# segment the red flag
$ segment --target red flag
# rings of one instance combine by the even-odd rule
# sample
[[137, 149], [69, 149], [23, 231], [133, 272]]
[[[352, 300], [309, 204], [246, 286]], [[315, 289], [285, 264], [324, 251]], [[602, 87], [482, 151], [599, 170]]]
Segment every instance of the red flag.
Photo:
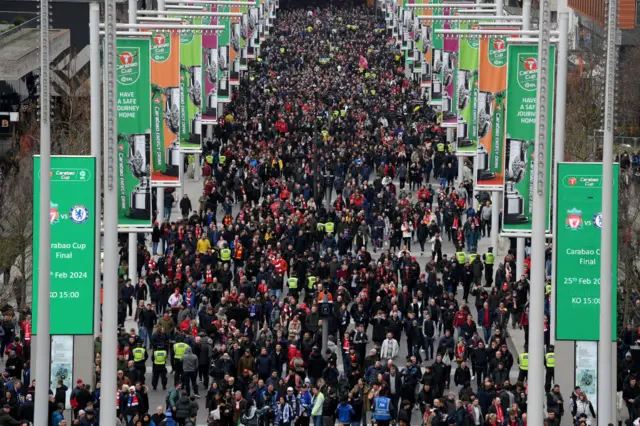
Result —
[[361, 55], [359, 61], [359, 68], [363, 69], [367, 69], [368, 67], [368, 62], [366, 58], [365, 57]]

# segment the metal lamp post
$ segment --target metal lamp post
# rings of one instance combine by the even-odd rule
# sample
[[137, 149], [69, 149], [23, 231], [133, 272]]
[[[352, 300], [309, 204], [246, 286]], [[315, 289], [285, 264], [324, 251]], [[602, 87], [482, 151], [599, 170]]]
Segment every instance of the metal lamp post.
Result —
[[612, 238], [613, 234], [612, 223], [613, 210], [612, 206], [613, 170], [613, 154], [615, 95], [615, 77], [617, 65], [617, 48], [616, 44], [617, 30], [618, 4], [617, 0], [608, 0], [607, 25], [606, 72], [605, 95], [605, 111], [603, 141], [602, 198], [601, 258], [600, 283], [600, 334], [598, 344], [598, 409], [599, 423], [605, 424], [610, 422], [614, 422], [611, 396], [614, 391], [612, 387], [612, 372], [611, 366], [614, 361], [612, 345], [612, 298], [617, 296], [612, 294], [612, 268], [618, 265], [612, 265]]
[[40, 232], [38, 249], [40, 254], [38, 277], [39, 286], [38, 293], [37, 344], [36, 367], [35, 377], [37, 385], [35, 393], [35, 406], [42, 408], [35, 411], [34, 422], [35, 426], [47, 426], [49, 422], [48, 410], [41, 407], [48, 407], [48, 400], [50, 377], [50, 355], [51, 351], [50, 320], [50, 242], [51, 238], [49, 214], [50, 204], [50, 147], [51, 143], [50, 53], [49, 22], [49, 0], [40, 0], [40, 7], [40, 161], [40, 202], [39, 220]]

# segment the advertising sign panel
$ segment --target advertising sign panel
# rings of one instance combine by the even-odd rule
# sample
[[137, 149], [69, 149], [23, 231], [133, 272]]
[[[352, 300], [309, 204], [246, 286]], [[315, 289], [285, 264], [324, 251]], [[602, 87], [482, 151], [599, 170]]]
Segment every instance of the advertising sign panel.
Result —
[[[503, 197], [503, 232], [531, 232], [532, 222], [532, 204], [534, 182], [533, 161], [536, 127], [536, 103], [538, 68], [538, 46], [530, 44], [510, 44], [507, 49], [508, 60], [507, 67], [506, 129], [505, 160], [505, 181]], [[547, 145], [546, 162], [547, 174], [546, 229], [550, 230], [550, 213], [552, 161], [553, 143], [552, 137], [553, 125], [553, 109], [555, 74], [555, 46], [552, 45], [550, 50], [547, 118]]]
[[[51, 194], [49, 217], [51, 245], [50, 253], [50, 334], [55, 335], [93, 335], [94, 286], [95, 262], [95, 224], [101, 213], [95, 211], [95, 158], [74, 156], [51, 156], [50, 188]], [[38, 247], [40, 235], [40, 157], [36, 156], [34, 160], [33, 227], [33, 247]], [[32, 332], [37, 335], [38, 314], [39, 254], [38, 250], [33, 250], [32, 259], [33, 311]], [[80, 320], [70, 320], [69, 313]]]
[[[567, 340], [594, 341], [599, 340], [600, 279], [602, 208], [602, 163], [559, 163], [556, 183], [557, 187], [557, 204], [555, 217], [557, 217], [556, 242], [557, 255], [556, 266], [556, 340]], [[618, 269], [618, 240], [617, 236], [618, 222], [618, 213], [619, 165], [614, 163], [612, 218], [613, 223], [612, 245], [613, 255], [612, 264], [613, 304], [612, 332], [613, 342], [616, 338], [616, 312]]]
[[[477, 124], [476, 117], [478, 94], [478, 57], [479, 39], [471, 37], [459, 40], [459, 67], [457, 73], [456, 89], [457, 105], [457, 130], [456, 134], [457, 142], [457, 152], [461, 154], [467, 154], [474, 155], [477, 150]], [[460, 28], [465, 30], [478, 26], [466, 23], [461, 23]]]
[[477, 118], [478, 141], [476, 160], [474, 165], [477, 187], [486, 190], [503, 190], [504, 184], [504, 137], [507, 79], [507, 36], [494, 36], [487, 38], [479, 39], [478, 101]]
[[[191, 31], [180, 33], [180, 79], [181, 83], [180, 100], [181, 107], [180, 140], [180, 149], [184, 152], [200, 152], [202, 139], [202, 36], [200, 32]], [[183, 23], [193, 25], [202, 25], [202, 17], [183, 17]]]
[[179, 184], [180, 120], [180, 35], [176, 33], [158, 31], [153, 33], [151, 44], [151, 78], [152, 88], [151, 117], [152, 122], [151, 171], [151, 181], [154, 186], [174, 186]]
[[[442, 117], [441, 126], [447, 128], [457, 128], [457, 99], [456, 86], [458, 63], [459, 41], [457, 37], [445, 37], [443, 43], [443, 55], [442, 84], [443, 88], [442, 101]], [[452, 29], [458, 29], [458, 21], [444, 21], [443, 27], [445, 30]], [[455, 15], [455, 9], [447, 8], [443, 8], [443, 15]], [[463, 147], [464, 150], [470, 147]]]
[[[202, 124], [217, 124], [218, 113], [218, 84], [219, 62], [218, 37], [217, 33], [213, 32], [207, 32], [202, 35], [202, 56], [203, 70], [202, 77], [203, 97], [202, 102], [203, 106], [202, 113]], [[218, 17], [213, 16], [211, 17], [204, 17], [204, 23], [208, 25], [218, 25]], [[207, 7], [207, 11], [211, 11], [211, 7]]]
[[124, 38], [117, 40], [117, 49], [118, 61], [117, 66], [118, 150], [118, 168], [117, 172], [119, 196], [118, 209], [118, 226], [137, 227], [150, 227], [152, 214], [151, 201], [151, 104], [150, 39], [140, 39]]

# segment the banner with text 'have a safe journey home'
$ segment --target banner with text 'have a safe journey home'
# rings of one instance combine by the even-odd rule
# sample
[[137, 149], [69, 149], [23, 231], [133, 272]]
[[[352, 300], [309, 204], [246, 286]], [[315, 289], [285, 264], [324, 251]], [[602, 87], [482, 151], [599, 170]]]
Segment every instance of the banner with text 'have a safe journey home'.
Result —
[[[538, 46], [529, 44], [512, 44], [508, 46], [506, 117], [505, 170], [505, 180], [503, 197], [503, 232], [508, 233], [531, 232], [534, 184], [534, 149], [535, 145], [538, 66]], [[549, 63], [547, 119], [546, 186], [546, 229], [550, 231], [550, 207], [551, 191], [550, 184], [552, 168], [552, 144], [555, 55], [555, 46], [551, 46]]]
[[150, 39], [123, 38], [117, 40], [117, 81], [118, 137], [117, 154], [118, 168], [117, 172], [118, 198], [118, 225], [128, 227], [150, 227], [152, 214], [151, 203], [151, 85], [150, 58]]

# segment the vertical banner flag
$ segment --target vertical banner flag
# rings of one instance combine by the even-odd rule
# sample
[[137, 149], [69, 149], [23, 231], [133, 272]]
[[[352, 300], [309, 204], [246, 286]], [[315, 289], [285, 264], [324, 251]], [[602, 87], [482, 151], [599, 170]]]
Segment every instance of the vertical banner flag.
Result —
[[[443, 97], [443, 70], [444, 66], [443, 61], [443, 55], [444, 41], [442, 35], [438, 35], [434, 32], [443, 29], [443, 22], [440, 20], [434, 20], [432, 23], [432, 40], [431, 63], [431, 88], [430, 105], [437, 106], [441, 106]], [[432, 13], [438, 15], [442, 13], [439, 8], [435, 8]], [[440, 4], [442, 0], [434, 0], [431, 4]]]
[[597, 341], [600, 337], [600, 301], [601, 229], [603, 220], [612, 220], [612, 266], [611, 270], [612, 288], [612, 341], [616, 341], [617, 286], [618, 280], [618, 212], [619, 164], [613, 164], [612, 211], [612, 218], [602, 218], [602, 163], [558, 163], [556, 183], [557, 187], [556, 220], [556, 238], [555, 247], [558, 251], [556, 262], [556, 296], [554, 301], [556, 305], [556, 336], [557, 340]]
[[[456, 135], [457, 139], [457, 153], [474, 155], [476, 153], [477, 147], [477, 125], [476, 116], [478, 96], [478, 57], [479, 39], [469, 37], [459, 40], [459, 66], [457, 80], [457, 129]], [[473, 25], [464, 23], [460, 25], [460, 29], [468, 29], [477, 28], [477, 24]]]
[[151, 113], [152, 119], [151, 176], [152, 184], [160, 186], [169, 186], [179, 184], [180, 138], [180, 124], [181, 118], [180, 105], [181, 101], [180, 74], [180, 35], [175, 32], [169, 32], [155, 31], [151, 43], [151, 75], [152, 91]]
[[[536, 125], [536, 105], [538, 62], [538, 46], [529, 44], [513, 44], [508, 46], [506, 118], [505, 168], [505, 178], [503, 206], [503, 232], [531, 232], [532, 220], [532, 201], [535, 176], [533, 172]], [[547, 176], [546, 229], [550, 231], [550, 206], [551, 192], [550, 187], [553, 145], [552, 135], [553, 123], [553, 99], [555, 80], [555, 46], [552, 45], [550, 50], [547, 118], [548, 116], [547, 135], [546, 169]]]
[[243, 14], [240, 21], [240, 52], [241, 50], [240, 59], [240, 70], [244, 71], [248, 70], [248, 58], [249, 36], [249, 10], [247, 6], [241, 6], [240, 10]]
[[[202, 127], [202, 35], [198, 30], [180, 33], [181, 51], [180, 55], [181, 69], [181, 98], [180, 149], [184, 152], [197, 152], [201, 151]], [[183, 23], [194, 25], [201, 25], [203, 19], [199, 17], [184, 18]]]
[[[432, 60], [431, 62], [432, 52], [432, 38], [433, 40], [432, 28], [433, 22], [429, 20], [423, 20], [421, 29], [422, 33], [422, 47], [421, 51], [422, 57], [421, 87], [426, 88], [431, 88], [431, 79], [432, 75], [431, 70]], [[433, 13], [431, 8], [426, 8], [422, 10], [423, 15], [429, 16]], [[428, 4], [428, 0], [423, 0], [423, 4]]]
[[[442, 99], [442, 119], [441, 126], [447, 128], [457, 128], [457, 101], [456, 86], [458, 62], [459, 39], [456, 37], [448, 37], [445, 35], [443, 43], [444, 52], [442, 61], [443, 65], [442, 76], [442, 84], [443, 88]], [[457, 21], [444, 21], [443, 26], [444, 29], [458, 29]], [[447, 8], [443, 8], [443, 15], [455, 15], [455, 9]]]
[[478, 130], [478, 143], [475, 165], [476, 182], [478, 187], [487, 190], [503, 190], [504, 184], [504, 134], [507, 80], [507, 49], [506, 36], [493, 36], [479, 40], [478, 104], [477, 114]]
[[260, 0], [256, 0], [256, 5], [249, 9], [248, 24], [248, 28], [247, 57], [249, 59], [256, 59], [256, 52], [259, 47], [259, 33], [258, 29], [259, 15]]
[[267, 12], [266, 7], [265, 0], [260, 0], [260, 7], [258, 13], [259, 13], [258, 28], [259, 35], [258, 40], [257, 46], [259, 46], [261, 42], [265, 41], [266, 37], [265, 38], [266, 24], [266, 18]]
[[[218, 17], [218, 25], [223, 25], [224, 29], [217, 35], [218, 61], [218, 91], [217, 89], [218, 102], [229, 102], [231, 98], [230, 75], [231, 63], [229, 59], [230, 42], [231, 34], [231, 20], [227, 17]], [[216, 6], [212, 6], [212, 11], [223, 12], [228, 12], [229, 8], [226, 6]], [[218, 114], [222, 114], [221, 110]], [[267, 27], [265, 23], [265, 30]]]
[[[238, 86], [240, 81], [240, 70], [241, 68], [240, 63], [241, 51], [240, 18], [235, 18], [231, 18], [231, 30], [229, 47], [230, 47], [229, 51], [230, 73], [230, 77], [229, 81], [232, 86]], [[231, 6], [229, 11], [235, 13], [240, 12], [240, 7], [236, 6]]]
[[[414, 26], [413, 24], [414, 31], [413, 52], [412, 56], [413, 56], [412, 72], [416, 74], [421, 74], [422, 70], [422, 25], [421, 20], [417, 18], [418, 14], [420, 13], [421, 9], [414, 9]], [[417, 0], [417, 2], [422, 2], [422, 0]]]
[[[100, 219], [100, 213], [95, 211], [96, 189], [95, 171], [96, 165], [95, 157], [69, 156], [51, 156], [49, 225], [50, 229], [50, 299], [49, 303], [50, 317], [50, 334], [55, 335], [93, 335], [94, 290], [95, 264], [95, 252], [96, 248], [95, 233], [96, 220]], [[39, 216], [42, 210], [40, 204], [40, 157], [36, 155], [34, 159], [33, 200], [33, 248], [38, 247], [41, 230]], [[32, 326], [32, 334], [38, 334], [37, 326], [38, 322], [39, 254], [37, 249], [32, 252], [33, 317]], [[69, 313], [76, 315], [75, 320], [70, 320]]]
[[[204, 89], [202, 93], [203, 98], [202, 101], [202, 124], [217, 124], [218, 114], [219, 116], [218, 105], [218, 76], [219, 70], [218, 35], [214, 32], [207, 32], [202, 35], [202, 62], [203, 60], [202, 86]], [[210, 17], [204, 17], [204, 23], [210, 25], [217, 25], [218, 18], [215, 15]], [[206, 10], [211, 12], [211, 8], [207, 7]]]
[[119, 192], [118, 213], [118, 225], [128, 227], [150, 227], [152, 215], [151, 202], [151, 83], [150, 61], [150, 39], [122, 38], [117, 40], [117, 49], [118, 61], [117, 65], [118, 139], [118, 188]]

